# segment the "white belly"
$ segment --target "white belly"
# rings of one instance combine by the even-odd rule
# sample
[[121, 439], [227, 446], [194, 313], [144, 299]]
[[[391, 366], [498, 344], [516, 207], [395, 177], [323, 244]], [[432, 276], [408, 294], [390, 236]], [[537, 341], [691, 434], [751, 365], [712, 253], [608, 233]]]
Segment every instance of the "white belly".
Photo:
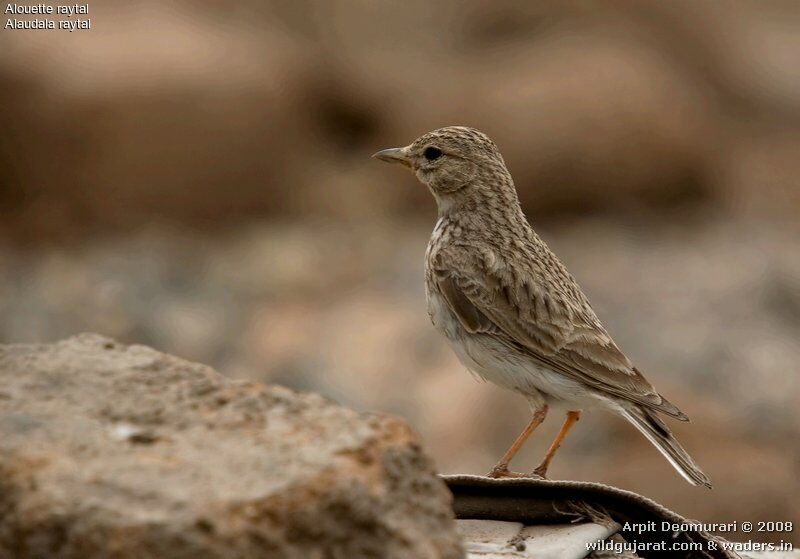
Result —
[[532, 406], [539, 407], [544, 403], [567, 406], [572, 409], [582, 409], [602, 406], [606, 402], [588, 390], [585, 385], [561, 373], [554, 372], [537, 364], [534, 360], [521, 353], [511, 350], [488, 334], [471, 334], [464, 330], [457, 318], [450, 311], [445, 301], [436, 293], [428, 293], [428, 310], [432, 321], [437, 330], [447, 339], [462, 364], [469, 370], [480, 377], [499, 386], [521, 393], [529, 400]]

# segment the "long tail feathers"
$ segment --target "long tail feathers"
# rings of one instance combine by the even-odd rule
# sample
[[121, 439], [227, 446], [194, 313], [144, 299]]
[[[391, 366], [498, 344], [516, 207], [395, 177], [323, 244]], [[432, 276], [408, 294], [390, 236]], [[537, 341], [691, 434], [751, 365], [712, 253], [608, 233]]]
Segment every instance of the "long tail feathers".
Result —
[[672, 434], [669, 428], [655, 413], [641, 406], [626, 406], [622, 411], [625, 417], [659, 450], [684, 479], [693, 485], [697, 486], [701, 485], [711, 488], [711, 482], [709, 478], [697, 465]]

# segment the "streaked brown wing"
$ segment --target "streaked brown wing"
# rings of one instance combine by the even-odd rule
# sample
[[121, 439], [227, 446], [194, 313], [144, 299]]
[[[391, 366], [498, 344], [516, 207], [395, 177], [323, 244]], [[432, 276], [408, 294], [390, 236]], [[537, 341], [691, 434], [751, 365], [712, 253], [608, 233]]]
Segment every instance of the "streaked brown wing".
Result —
[[526, 278], [512, 286], [477, 266], [462, 265], [460, 270], [450, 265], [443, 266], [441, 261], [433, 271], [433, 278], [451, 310], [458, 318], [464, 328], [471, 333], [486, 333], [498, 336], [504, 343], [516, 346], [542, 365], [580, 381], [598, 390], [658, 409], [668, 414], [682, 419], [686, 416], [658, 394], [654, 387], [649, 383], [618, 348], [588, 305], [571, 301], [558, 290], [539, 285], [531, 278]]

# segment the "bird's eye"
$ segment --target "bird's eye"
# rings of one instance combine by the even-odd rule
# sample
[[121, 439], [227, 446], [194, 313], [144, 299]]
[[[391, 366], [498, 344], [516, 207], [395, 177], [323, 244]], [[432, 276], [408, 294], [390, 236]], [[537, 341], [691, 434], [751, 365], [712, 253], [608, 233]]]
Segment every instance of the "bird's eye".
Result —
[[427, 160], [432, 161], [437, 159], [442, 156], [442, 152], [440, 149], [430, 146], [432, 147], [427, 147], [424, 151], [424, 156]]

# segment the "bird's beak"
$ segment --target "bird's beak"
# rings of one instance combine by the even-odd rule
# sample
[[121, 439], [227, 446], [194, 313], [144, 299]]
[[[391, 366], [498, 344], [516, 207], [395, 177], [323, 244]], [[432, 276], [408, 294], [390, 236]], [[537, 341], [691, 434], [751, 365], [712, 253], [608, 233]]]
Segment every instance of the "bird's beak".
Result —
[[393, 148], [381, 150], [372, 155], [372, 157], [390, 163], [399, 163], [411, 168], [411, 159], [409, 155], [409, 147], [403, 147], [401, 148]]

